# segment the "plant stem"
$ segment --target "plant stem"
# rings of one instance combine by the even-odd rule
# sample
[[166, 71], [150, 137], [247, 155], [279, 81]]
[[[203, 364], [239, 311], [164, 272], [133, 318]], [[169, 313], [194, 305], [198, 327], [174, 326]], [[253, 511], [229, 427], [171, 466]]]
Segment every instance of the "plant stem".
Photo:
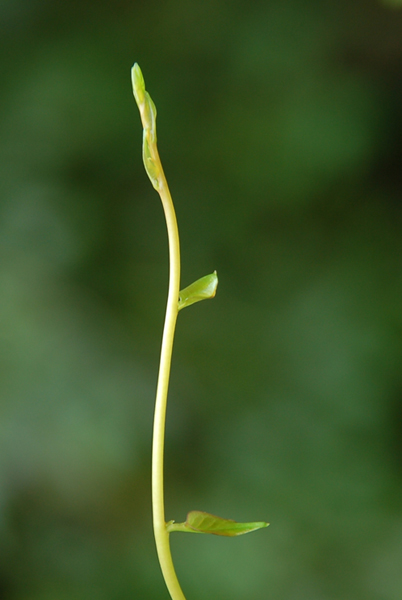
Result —
[[146, 90], [143, 76], [140, 68], [136, 62], [132, 69], [132, 80], [134, 96], [139, 109], [143, 128], [143, 158], [145, 169], [153, 186], [160, 195], [166, 220], [169, 248], [169, 288], [162, 342], [154, 417], [152, 453], [152, 497], [154, 533], [158, 556], [163, 576], [172, 600], [186, 600], [177, 578], [171, 555], [169, 537], [171, 531], [212, 534], [233, 537], [268, 526], [265, 522], [238, 523], [232, 520], [224, 519], [202, 511], [193, 511], [189, 512], [185, 523], [166, 522], [164, 508], [164, 445], [167, 399], [175, 328], [179, 310], [205, 299], [214, 298], [219, 280], [216, 271], [199, 279], [180, 291], [180, 248], [177, 222], [173, 203], [157, 148], [156, 121], [156, 108], [149, 94]]
[[165, 520], [164, 507], [164, 447], [166, 412], [168, 390], [174, 334], [178, 311], [180, 288], [180, 248], [177, 222], [173, 203], [157, 148], [156, 121], [156, 108], [151, 98], [145, 88], [145, 83], [140, 67], [135, 63], [131, 71], [134, 96], [139, 109], [143, 126], [143, 157], [145, 169], [154, 187], [158, 192], [161, 198], [167, 226], [169, 249], [169, 288], [161, 351], [154, 417], [152, 456], [152, 496], [154, 532], [158, 556], [163, 575], [172, 600], [186, 600], [176, 575], [170, 551], [169, 536]]
[[166, 411], [169, 380], [174, 335], [178, 311], [178, 302], [180, 287], [180, 248], [177, 222], [173, 203], [157, 150], [152, 157], [158, 165], [158, 191], [160, 195], [167, 225], [169, 248], [169, 289], [162, 342], [154, 417], [152, 459], [152, 496], [154, 533], [158, 556], [163, 575], [172, 600], [186, 600], [177, 578], [171, 555], [169, 537], [166, 526], [164, 506], [164, 485], [163, 481], [164, 461], [164, 446]]

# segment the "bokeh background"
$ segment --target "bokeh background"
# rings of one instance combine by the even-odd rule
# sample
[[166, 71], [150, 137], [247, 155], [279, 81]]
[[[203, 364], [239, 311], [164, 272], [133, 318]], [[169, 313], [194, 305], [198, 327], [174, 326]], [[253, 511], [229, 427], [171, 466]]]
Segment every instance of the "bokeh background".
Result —
[[172, 374], [166, 444], [166, 518], [184, 521], [187, 510], [199, 509], [237, 520], [269, 520], [270, 528], [237, 539], [176, 535], [171, 539], [177, 570], [188, 600], [401, 600], [402, 588], [402, 8], [397, 0], [252, 0], [126, 0], [102, 1], [0, 0], [0, 170], [0, 598], [6, 600], [168, 600], [153, 543], [150, 498], [150, 452], [154, 396], [168, 278], [167, 241], [161, 204], [142, 167], [140, 118], [131, 93], [130, 67], [138, 61], [158, 110], [159, 147], [176, 206], [181, 233], [184, 286], [216, 268], [221, 279], [216, 299], [184, 310], [179, 319]]

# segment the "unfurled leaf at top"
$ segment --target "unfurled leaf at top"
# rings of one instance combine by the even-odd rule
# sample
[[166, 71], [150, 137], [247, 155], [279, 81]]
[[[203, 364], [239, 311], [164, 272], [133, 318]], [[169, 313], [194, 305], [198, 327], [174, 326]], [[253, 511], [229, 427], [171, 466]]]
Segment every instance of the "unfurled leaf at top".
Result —
[[203, 277], [192, 283], [192, 284], [180, 291], [179, 298], [178, 309], [180, 310], [185, 307], [202, 300], [212, 298], [215, 296], [218, 283], [218, 279], [216, 271], [213, 273]]
[[139, 65], [135, 63], [131, 70], [133, 91], [136, 102], [140, 112], [142, 124], [144, 128], [150, 136], [150, 143], [156, 143], [156, 119], [157, 111], [154, 102], [145, 88], [145, 82]]
[[156, 145], [157, 141], [156, 128], [156, 115], [157, 113], [155, 105], [145, 87], [145, 82], [139, 65], [136, 62], [132, 68], [132, 83], [134, 96], [139, 109], [142, 123], [144, 129], [143, 138], [143, 160], [146, 171], [154, 188], [158, 190], [159, 186], [160, 168], [158, 166], [158, 154]]
[[242, 535], [268, 526], [269, 524], [265, 522], [259, 522], [239, 523], [235, 521], [218, 517], [214, 515], [201, 511], [193, 511], [189, 512], [185, 523], [176, 524], [172, 521], [167, 524], [167, 528], [168, 532], [178, 531], [209, 534], [231, 537]]

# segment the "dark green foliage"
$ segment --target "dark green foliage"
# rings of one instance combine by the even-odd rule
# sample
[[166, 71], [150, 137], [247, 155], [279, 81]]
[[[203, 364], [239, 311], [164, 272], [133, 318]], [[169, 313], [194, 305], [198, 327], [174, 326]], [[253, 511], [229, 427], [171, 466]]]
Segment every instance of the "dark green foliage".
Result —
[[1, 2], [0, 172], [0, 387], [0, 596], [6, 600], [119, 600], [168, 598], [155, 556], [150, 513], [150, 444], [155, 382], [167, 284], [166, 235], [161, 206], [143, 171], [140, 147], [141, 126], [131, 92], [130, 67], [138, 60], [158, 106], [158, 144], [178, 215], [183, 253], [183, 285], [216, 267], [220, 278], [218, 298], [180, 315], [170, 391], [166, 453], [167, 517], [176, 517], [195, 505], [245, 522], [257, 515], [272, 522], [267, 535], [244, 536], [235, 541], [203, 536], [172, 536], [175, 563], [189, 600], [399, 600], [402, 596], [402, 307], [402, 154], [402, 13], [395, 0], [233, 2], [168, 0], [164, 2], [61, 2], [10, 0]]

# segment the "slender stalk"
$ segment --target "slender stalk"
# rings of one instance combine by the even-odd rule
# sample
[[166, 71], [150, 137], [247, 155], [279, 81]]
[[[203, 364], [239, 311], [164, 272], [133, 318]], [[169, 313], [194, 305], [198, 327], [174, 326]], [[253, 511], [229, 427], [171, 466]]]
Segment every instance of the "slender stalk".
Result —
[[164, 506], [164, 447], [166, 412], [168, 389], [175, 328], [179, 309], [180, 279], [180, 248], [177, 222], [173, 203], [167, 182], [160, 159], [157, 147], [156, 122], [156, 108], [151, 98], [145, 88], [145, 84], [139, 65], [134, 64], [132, 71], [133, 92], [139, 109], [144, 130], [143, 139], [143, 154], [144, 166], [153, 186], [159, 193], [162, 203], [167, 226], [169, 250], [169, 288], [162, 342], [154, 418], [152, 456], [152, 496], [154, 533], [159, 561], [164, 578], [172, 600], [186, 600], [177, 578], [172, 559], [169, 540], [169, 533], [166, 526]]
[[169, 289], [162, 343], [156, 399], [154, 418], [152, 458], [152, 493], [154, 533], [158, 556], [164, 578], [172, 600], [186, 600], [177, 578], [170, 551], [169, 535], [167, 531], [164, 508], [164, 485], [163, 481], [164, 459], [164, 446], [166, 411], [168, 388], [174, 335], [178, 311], [178, 303], [180, 284], [180, 249], [176, 215], [166, 179], [162, 171], [162, 180], [159, 189], [167, 225], [169, 244]]
[[173, 531], [180, 531], [190, 533], [207, 533], [226, 536], [237, 536], [268, 525], [264, 522], [238, 523], [232, 520], [225, 519], [200, 511], [189, 512], [185, 523], [166, 522], [164, 508], [164, 447], [166, 412], [172, 353], [175, 329], [178, 313], [182, 309], [202, 300], [215, 297], [218, 281], [216, 271], [199, 279], [180, 291], [180, 247], [177, 222], [173, 203], [157, 148], [156, 121], [156, 108], [145, 87], [145, 83], [139, 66], [135, 64], [132, 70], [133, 92], [139, 109], [144, 130], [143, 135], [143, 159], [145, 168], [153, 186], [158, 192], [161, 198], [167, 226], [169, 250], [169, 288], [161, 351], [154, 418], [152, 456], [152, 495], [154, 532], [158, 556], [163, 575], [172, 600], [186, 600], [175, 573], [170, 549], [169, 534]]

